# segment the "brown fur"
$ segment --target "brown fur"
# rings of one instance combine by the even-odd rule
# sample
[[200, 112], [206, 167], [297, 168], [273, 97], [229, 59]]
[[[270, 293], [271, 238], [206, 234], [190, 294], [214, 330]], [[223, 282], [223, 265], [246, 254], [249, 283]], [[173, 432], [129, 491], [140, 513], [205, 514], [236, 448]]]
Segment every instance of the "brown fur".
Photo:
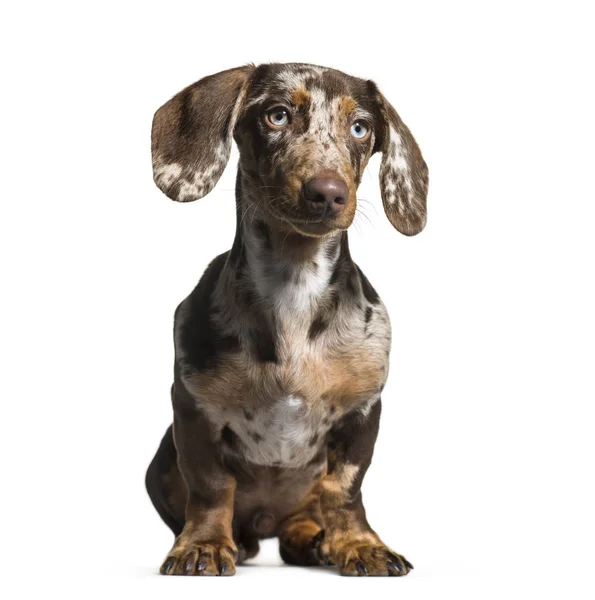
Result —
[[357, 107], [356, 101], [352, 97], [345, 96], [340, 99], [340, 113], [343, 118], [346, 118], [353, 114]]
[[[259, 538], [278, 536], [283, 560], [294, 565], [336, 564], [343, 575], [404, 575], [412, 565], [385, 545], [367, 522], [360, 489], [372, 456], [380, 418], [380, 395], [387, 377], [391, 333], [387, 311], [371, 285], [350, 257], [346, 231], [355, 215], [357, 186], [371, 154], [382, 150], [381, 180], [385, 210], [391, 223], [409, 236], [425, 225], [426, 167], [413, 137], [374, 84], [330, 69], [295, 64], [240, 67], [203, 79], [171, 99], [155, 114], [152, 145], [155, 181], [171, 198], [184, 201], [200, 197], [213, 188], [229, 157], [232, 135], [240, 150], [237, 190], [238, 227], [232, 250], [212, 261], [195, 290], [179, 305], [175, 319], [175, 382], [171, 393], [175, 418], [147, 472], [147, 489], [158, 512], [177, 537], [160, 571], [165, 574], [198, 575], [232, 575], [236, 564], [257, 554]], [[314, 178], [342, 180], [340, 208], [313, 220], [303, 186]], [[282, 105], [290, 117], [286, 124], [267, 125], [268, 110]], [[358, 140], [349, 131], [354, 120], [365, 122], [370, 134]]]
[[302, 88], [300, 88], [292, 92], [291, 96], [291, 100], [293, 104], [297, 107], [299, 107], [305, 104], [310, 102], [311, 96], [309, 92]]
[[297, 369], [293, 365], [283, 364], [257, 363], [246, 355], [230, 354], [225, 359], [226, 367], [216, 371], [198, 372], [188, 378], [187, 384], [190, 391], [205, 398], [205, 402], [218, 407], [224, 402], [230, 409], [235, 406], [253, 409], [262, 403], [266, 403], [271, 396], [286, 394], [301, 396], [312, 410], [321, 402], [326, 406], [335, 405], [339, 410], [337, 417], [348, 412], [378, 390], [386, 380], [385, 355], [374, 355], [374, 350], [364, 348], [329, 349], [323, 354], [304, 357]]

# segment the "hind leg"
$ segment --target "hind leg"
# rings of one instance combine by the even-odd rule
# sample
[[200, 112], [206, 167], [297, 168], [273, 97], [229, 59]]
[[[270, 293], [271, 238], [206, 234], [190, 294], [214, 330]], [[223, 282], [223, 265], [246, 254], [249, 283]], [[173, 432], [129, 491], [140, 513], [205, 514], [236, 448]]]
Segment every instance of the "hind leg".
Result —
[[325, 564], [330, 564], [324, 538], [324, 524], [320, 506], [319, 487], [317, 486], [306, 498], [282, 523], [279, 530], [279, 548], [282, 559], [288, 564], [303, 566], [315, 566]]
[[157, 451], [147, 471], [145, 482], [147, 491], [154, 506], [163, 520], [177, 537], [184, 527], [185, 517], [185, 507], [187, 500], [187, 489], [177, 466], [177, 454], [173, 439], [172, 425], [166, 432]]
[[234, 531], [234, 540], [238, 549], [238, 557], [236, 561], [236, 566], [247, 560], [252, 558], [258, 554], [259, 550], [259, 544], [258, 539], [252, 536], [247, 536], [240, 534], [236, 534]]

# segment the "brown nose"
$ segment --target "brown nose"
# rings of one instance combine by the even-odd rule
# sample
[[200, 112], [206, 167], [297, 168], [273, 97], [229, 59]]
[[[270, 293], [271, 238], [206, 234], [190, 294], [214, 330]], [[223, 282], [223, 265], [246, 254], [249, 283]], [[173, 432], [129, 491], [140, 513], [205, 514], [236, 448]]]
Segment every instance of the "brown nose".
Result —
[[348, 189], [346, 184], [342, 179], [330, 177], [316, 177], [307, 181], [304, 186], [304, 194], [310, 214], [321, 217], [328, 216], [336, 216], [342, 211], [347, 201], [348, 193]]

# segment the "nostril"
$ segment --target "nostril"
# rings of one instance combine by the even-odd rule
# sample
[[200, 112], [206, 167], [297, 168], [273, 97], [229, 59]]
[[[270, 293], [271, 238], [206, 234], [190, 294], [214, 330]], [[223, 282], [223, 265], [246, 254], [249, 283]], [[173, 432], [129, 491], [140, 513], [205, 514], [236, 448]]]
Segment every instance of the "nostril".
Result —
[[343, 180], [336, 177], [317, 177], [307, 181], [304, 185], [304, 198], [307, 202], [309, 210], [313, 211], [313, 214], [320, 215], [321, 211], [329, 211], [333, 214], [338, 214], [347, 203], [348, 195], [348, 190], [347, 186]]

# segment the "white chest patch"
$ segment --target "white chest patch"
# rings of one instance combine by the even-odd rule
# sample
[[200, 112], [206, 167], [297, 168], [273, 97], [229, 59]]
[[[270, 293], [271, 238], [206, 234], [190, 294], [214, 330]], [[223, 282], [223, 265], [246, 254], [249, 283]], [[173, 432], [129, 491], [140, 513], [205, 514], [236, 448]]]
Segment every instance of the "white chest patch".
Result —
[[322, 294], [328, 286], [328, 280], [330, 276], [330, 271], [326, 262], [321, 260], [316, 273], [314, 273], [305, 268], [295, 280], [283, 286], [278, 286], [275, 300], [275, 304], [278, 310], [285, 310], [301, 312], [309, 309], [312, 305]]
[[310, 413], [303, 401], [299, 396], [287, 396], [256, 412], [245, 411], [234, 416], [229, 423], [229, 427], [239, 439], [238, 449], [249, 462], [261, 465], [282, 465], [288, 467], [300, 467], [312, 459], [319, 447], [319, 441], [329, 428], [322, 424], [323, 415]]

